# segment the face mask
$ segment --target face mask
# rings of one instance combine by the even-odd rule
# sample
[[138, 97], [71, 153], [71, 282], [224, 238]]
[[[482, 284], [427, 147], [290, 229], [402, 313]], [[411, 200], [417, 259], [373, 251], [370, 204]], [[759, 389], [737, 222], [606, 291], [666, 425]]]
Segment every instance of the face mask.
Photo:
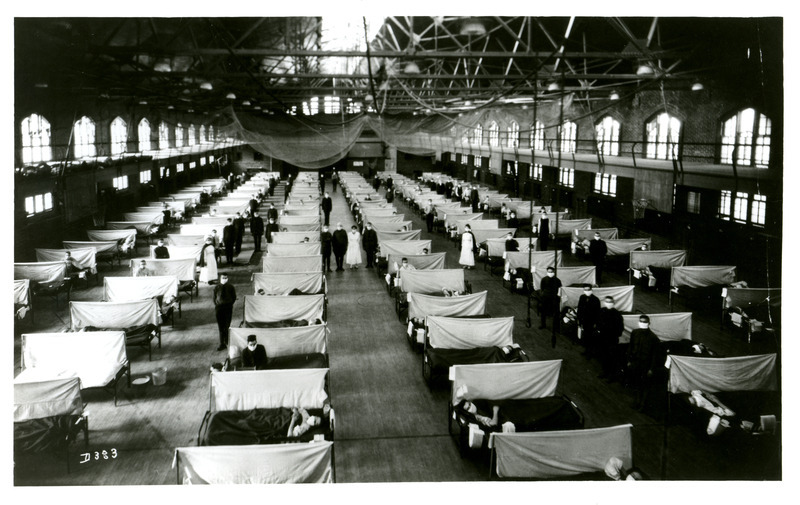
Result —
[[610, 309], [613, 308], [614, 308], [614, 303], [608, 302], [606, 302], [605, 305], [605, 307]]
[[584, 291], [584, 295], [589, 296], [592, 294], [592, 291], [590, 290], [586, 291]]
[[228, 279], [226, 278], [221, 278], [220, 281], [221, 284], [226, 284], [228, 281]]
[[256, 342], [249, 342], [248, 344], [248, 348], [252, 350], [254, 350], [255, 349], [257, 345]]
[[553, 276], [554, 278], [555, 273], [553, 272], [547, 272], [547, 276], [552, 278]]
[[642, 329], [647, 329], [649, 327], [649, 323], [641, 322], [639, 322], [639, 328]]

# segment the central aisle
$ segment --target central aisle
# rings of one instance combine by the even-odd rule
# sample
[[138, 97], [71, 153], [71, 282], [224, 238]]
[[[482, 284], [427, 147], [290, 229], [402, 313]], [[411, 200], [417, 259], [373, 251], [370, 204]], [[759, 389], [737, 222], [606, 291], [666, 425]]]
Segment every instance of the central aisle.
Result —
[[[448, 393], [446, 387], [429, 391], [421, 376], [421, 355], [412, 353], [404, 337], [404, 329], [396, 317], [392, 300], [387, 293], [385, 282], [377, 277], [375, 270], [362, 266], [358, 270], [328, 273], [328, 324], [331, 332], [329, 349], [331, 401], [336, 413], [335, 460], [337, 482], [457, 481], [487, 479], [487, 474], [468, 459], [461, 459], [455, 444], [448, 434], [446, 405]], [[340, 187], [337, 192], [332, 194], [331, 230], [340, 221], [347, 230], [355, 223]]]

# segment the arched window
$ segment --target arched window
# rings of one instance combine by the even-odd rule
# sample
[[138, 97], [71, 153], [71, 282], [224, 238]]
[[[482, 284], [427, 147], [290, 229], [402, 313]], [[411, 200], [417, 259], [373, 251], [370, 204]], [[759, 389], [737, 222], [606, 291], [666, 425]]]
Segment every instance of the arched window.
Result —
[[721, 132], [721, 140], [720, 163], [732, 164], [735, 152], [737, 165], [765, 168], [769, 167], [771, 128], [771, 120], [764, 115], [751, 108], [747, 108], [736, 113], [722, 123]]
[[206, 129], [205, 125], [201, 125], [199, 129], [199, 143], [205, 143], [207, 142]]
[[147, 151], [152, 149], [151, 137], [151, 129], [149, 121], [144, 117], [139, 123], [138, 127], [138, 131], [139, 151]]
[[84, 116], [75, 122], [73, 131], [74, 143], [74, 157], [79, 158], [96, 156], [95, 135], [95, 122], [88, 117]]
[[472, 142], [475, 145], [481, 145], [482, 143], [482, 139], [483, 129], [481, 125], [477, 124], [474, 130]]
[[515, 121], [511, 121], [511, 122], [508, 128], [508, 133], [507, 146], [510, 148], [515, 148], [519, 147], [519, 134], [520, 136], [519, 128], [519, 124]]
[[646, 151], [646, 157], [656, 159], [672, 159], [673, 156], [677, 156], [677, 150], [679, 142], [681, 126], [681, 121], [665, 112], [663, 112], [651, 120], [646, 127], [647, 138]]
[[191, 123], [188, 129], [188, 144], [189, 146], [193, 146], [196, 142], [196, 132], [195, 125]]
[[493, 121], [489, 127], [489, 145], [493, 147], [499, 147], [499, 128], [496, 122]]
[[114, 155], [125, 153], [127, 150], [127, 124], [121, 117], [117, 117], [112, 121], [110, 126], [111, 146], [111, 154]]
[[566, 120], [562, 126], [561, 139], [561, 152], [576, 152], [577, 124]]
[[175, 128], [175, 148], [179, 148], [184, 146], [184, 134], [183, 125], [180, 123], [178, 123]]
[[595, 127], [596, 133], [597, 147], [599, 152], [605, 155], [615, 156], [619, 156], [619, 137], [620, 123], [610, 116], [606, 116], [597, 123]]
[[544, 150], [545, 134], [543, 123], [536, 121], [535, 125], [531, 125], [530, 134], [530, 145], [532, 149], [540, 150]]
[[169, 129], [168, 125], [164, 122], [159, 122], [159, 136], [158, 149], [169, 149]]
[[50, 123], [43, 117], [37, 114], [32, 114], [22, 120], [21, 125], [22, 163], [27, 164], [36, 163], [44, 161], [50, 161], [52, 158], [52, 151], [50, 145]]
[[209, 125], [208, 132], [208, 138], [209, 142], [214, 142], [216, 139], [215, 133], [213, 125]]

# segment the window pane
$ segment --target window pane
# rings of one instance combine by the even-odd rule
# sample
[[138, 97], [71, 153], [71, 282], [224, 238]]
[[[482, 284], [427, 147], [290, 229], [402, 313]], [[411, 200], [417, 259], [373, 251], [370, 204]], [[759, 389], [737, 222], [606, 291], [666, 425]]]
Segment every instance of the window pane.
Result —
[[43, 199], [43, 195], [39, 194], [41, 195], [35, 195], [34, 198], [34, 212], [38, 213], [44, 210]]
[[34, 200], [35, 199], [31, 196], [25, 198], [25, 207], [27, 214], [31, 215], [35, 213]]
[[753, 196], [751, 212], [751, 224], [763, 225], [765, 224], [766, 196], [757, 194]]
[[747, 221], [747, 209], [748, 197], [747, 193], [737, 192], [736, 197], [734, 203], [734, 214], [733, 216], [735, 220], [743, 222]]

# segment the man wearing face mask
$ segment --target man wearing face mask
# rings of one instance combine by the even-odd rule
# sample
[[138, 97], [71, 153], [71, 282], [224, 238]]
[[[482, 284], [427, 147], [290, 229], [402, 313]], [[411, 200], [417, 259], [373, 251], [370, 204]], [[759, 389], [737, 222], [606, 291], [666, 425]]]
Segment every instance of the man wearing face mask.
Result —
[[519, 250], [519, 243], [513, 238], [513, 233], [509, 232], [505, 238], [505, 250], [508, 252], [515, 252]]
[[594, 338], [596, 340], [595, 329], [600, 309], [600, 304], [599, 300], [592, 292], [592, 286], [589, 284], [585, 284], [583, 290], [583, 294], [580, 296], [577, 309], [577, 319], [582, 333], [581, 338], [583, 345], [587, 348], [587, 353], [594, 348]]
[[322, 259], [323, 273], [331, 272], [330, 263], [330, 258], [332, 251], [332, 236], [327, 225], [323, 225], [320, 236]]
[[378, 246], [378, 239], [376, 231], [372, 227], [372, 223], [368, 222], [367, 223], [362, 235], [362, 244], [366, 254], [366, 268], [373, 268], [375, 256]]
[[430, 234], [433, 230], [435, 212], [433, 204], [431, 199], [428, 199], [423, 211], [425, 215], [427, 230]]
[[644, 407], [648, 394], [648, 390], [651, 386], [657, 373], [664, 362], [664, 358], [659, 338], [649, 328], [649, 316], [641, 315], [639, 319], [639, 328], [631, 332], [630, 343], [626, 354], [628, 379], [636, 394], [635, 408], [640, 410]]
[[226, 349], [228, 342], [228, 335], [229, 329], [232, 319], [233, 306], [236, 300], [236, 292], [234, 286], [228, 283], [228, 274], [223, 272], [220, 276], [219, 284], [215, 286], [213, 298], [215, 309], [215, 314], [219, 331], [220, 344], [217, 350], [220, 351]]
[[256, 335], [249, 335], [247, 338], [247, 346], [242, 351], [242, 365], [245, 367], [253, 367], [257, 370], [261, 370], [265, 368], [268, 362], [266, 352], [264, 346], [257, 343], [257, 339]]
[[320, 205], [324, 215], [324, 224], [329, 226], [330, 215], [332, 208], [332, 200], [329, 194], [326, 191]]
[[613, 379], [617, 371], [616, 355], [618, 347], [619, 339], [624, 329], [623, 319], [621, 314], [615, 307], [614, 297], [606, 296], [602, 307], [599, 312], [596, 326], [597, 330], [596, 348], [594, 352], [600, 359], [603, 371], [600, 378], [607, 379]]
[[348, 242], [348, 233], [343, 229], [343, 225], [340, 221], [337, 225], [337, 229], [332, 233], [332, 248], [335, 258], [337, 267], [336, 272], [343, 271], [343, 267], [344, 257], [347, 250]]
[[607, 246], [606, 242], [602, 240], [599, 233], [595, 232], [594, 237], [589, 243], [589, 255], [596, 269], [596, 280], [599, 285], [601, 282], [602, 274], [606, 256], [607, 254]]
[[558, 322], [559, 290], [562, 286], [561, 280], [555, 276], [555, 269], [552, 267], [547, 267], [547, 271], [546, 275], [540, 282], [540, 307], [539, 309], [541, 321], [539, 329], [546, 329], [546, 316], [553, 316], [553, 321], [554, 329], [558, 329]]

